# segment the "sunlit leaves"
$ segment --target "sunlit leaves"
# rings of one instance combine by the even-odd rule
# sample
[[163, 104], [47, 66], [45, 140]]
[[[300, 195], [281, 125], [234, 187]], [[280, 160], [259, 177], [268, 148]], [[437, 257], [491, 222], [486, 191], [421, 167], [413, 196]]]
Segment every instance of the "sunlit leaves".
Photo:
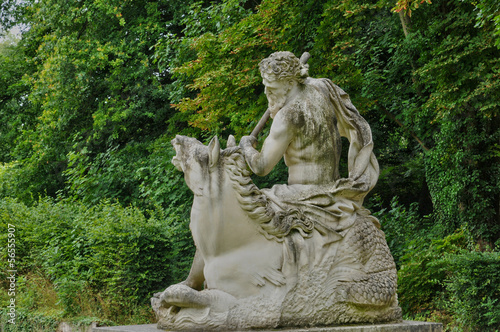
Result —
[[398, 13], [402, 12], [410, 17], [411, 17], [413, 11], [419, 8], [423, 3], [432, 4], [431, 0], [398, 0], [395, 7], [391, 10]]
[[[188, 5], [185, 1], [176, 5], [172, 1], [164, 2], [132, 1], [88, 1], [70, 2], [54, 0], [40, 2], [26, 2], [25, 20], [30, 21], [30, 29], [23, 37], [21, 44], [27, 44], [26, 74], [23, 80], [30, 89], [25, 95], [27, 108], [17, 114], [11, 124], [22, 121], [26, 124], [16, 139], [16, 155], [21, 155], [24, 160], [23, 169], [32, 169], [25, 177], [36, 191], [52, 194], [65, 187], [62, 173], [67, 166], [68, 152], [73, 152], [78, 156], [79, 151], [86, 148], [93, 152], [89, 159], [81, 158], [82, 163], [92, 163], [94, 157], [114, 146], [124, 147], [128, 142], [153, 140], [165, 133], [172, 109], [168, 100], [169, 91], [165, 84], [169, 78], [161, 75], [155, 66], [152, 48], [168, 27], [177, 31], [179, 26], [173, 24], [167, 25], [165, 21], [179, 16]], [[30, 74], [27, 68], [35, 68]]]
[[[214, 19], [222, 12], [223, 4], [192, 8], [197, 21], [191, 24], [187, 18], [186, 38], [178, 44], [182, 50], [190, 49], [190, 56], [170, 67], [184, 84], [177, 89], [175, 106], [192, 125], [209, 133], [221, 134], [227, 131], [240, 135], [247, 134], [265, 108], [260, 80], [256, 66], [259, 60], [276, 50], [290, 50], [298, 56], [305, 50], [311, 52], [310, 70], [311, 76], [331, 78], [348, 92], [362, 114], [371, 121], [375, 137], [396, 137], [388, 153], [382, 153], [382, 163], [407, 158], [419, 158], [412, 149], [431, 151], [426, 159], [427, 180], [430, 185], [438, 220], [451, 223], [448, 211], [457, 211], [467, 193], [480, 201], [485, 192], [495, 192], [489, 204], [498, 199], [498, 191], [477, 183], [495, 182], [495, 169], [488, 166], [494, 153], [478, 155], [481, 144], [492, 145], [498, 135], [499, 87], [499, 53], [494, 47], [492, 29], [475, 27], [474, 7], [465, 1], [438, 2], [422, 1], [400, 1], [394, 9], [394, 4], [384, 1], [374, 2], [358, 0], [342, 1], [331, 0], [318, 2], [292, 3], [285, 1], [263, 1], [257, 8], [232, 26], [214, 25]], [[487, 138], [468, 130], [463, 140], [454, 140], [454, 136], [463, 134], [465, 126], [487, 131]], [[452, 182], [453, 175], [473, 173], [475, 182]], [[391, 13], [391, 9], [405, 13], [408, 26], [404, 34], [399, 16]], [[470, 215], [463, 218], [480, 223], [486, 217], [471, 211]], [[414, 169], [404, 172], [424, 177], [423, 165], [419, 171]], [[446, 126], [451, 121], [457, 121], [456, 126]], [[434, 156], [454, 156], [458, 158], [438, 158]], [[477, 163], [462, 164], [478, 159]]]
[[[192, 81], [186, 80], [186, 86], [190, 89], [197, 92], [196, 96], [182, 99], [175, 106], [182, 112], [188, 112], [190, 124], [203, 130], [209, 130], [215, 133], [225, 130], [227, 125], [234, 132], [240, 135], [248, 128], [248, 124], [256, 117], [265, 110], [255, 91], [261, 81], [258, 72], [258, 62], [268, 52], [259, 50], [269, 50], [270, 37], [266, 37], [265, 28], [259, 26], [260, 20], [252, 16], [245, 17], [234, 26], [226, 25], [232, 17], [233, 12], [237, 15], [250, 15], [249, 11], [244, 11], [237, 2], [230, 8], [231, 2], [223, 6], [206, 8], [209, 13], [205, 17], [208, 27], [220, 13], [224, 13], [224, 18], [221, 22], [225, 28], [213, 26], [213, 32], [207, 32], [200, 36], [183, 40], [197, 53], [197, 59], [186, 62], [175, 70], [177, 77], [195, 77]], [[192, 25], [188, 24], [185, 32], [186, 36], [192, 35], [191, 26], [196, 30], [198, 22]], [[197, 20], [199, 16], [191, 18]]]
[[481, 0], [479, 1], [474, 1], [472, 2], [479, 10], [476, 18], [479, 26], [483, 27], [492, 24], [494, 25], [494, 34], [496, 37], [495, 45], [500, 49], [500, 3], [495, 0]]

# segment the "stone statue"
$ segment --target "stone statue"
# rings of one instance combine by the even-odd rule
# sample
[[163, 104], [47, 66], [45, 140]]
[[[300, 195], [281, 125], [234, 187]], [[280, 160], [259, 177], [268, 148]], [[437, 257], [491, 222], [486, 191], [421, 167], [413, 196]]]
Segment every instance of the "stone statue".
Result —
[[[197, 249], [189, 276], [184, 282], [171, 286], [151, 299], [160, 329], [185, 330], [203, 329], [234, 330], [302, 326], [306, 327], [358, 323], [392, 322], [402, 320], [396, 292], [397, 277], [395, 265], [379, 223], [362, 205], [364, 197], [375, 186], [379, 171], [369, 126], [352, 104], [347, 94], [328, 79], [315, 79], [308, 77], [307, 55], [299, 60], [291, 52], [276, 52], [259, 64], [269, 103], [268, 113], [274, 120], [260, 152], [254, 148], [256, 136], [243, 136], [238, 147], [232, 136], [223, 151], [216, 136], [207, 147], [192, 137], [177, 136], [172, 142], [177, 153], [172, 162], [185, 176], [186, 183], [194, 194], [190, 226]], [[252, 182], [250, 174], [264, 175], [268, 174], [283, 156], [289, 172], [288, 185], [276, 185], [269, 189], [259, 189]], [[341, 135], [349, 140], [348, 178], [341, 178], [338, 167], [341, 149]]]

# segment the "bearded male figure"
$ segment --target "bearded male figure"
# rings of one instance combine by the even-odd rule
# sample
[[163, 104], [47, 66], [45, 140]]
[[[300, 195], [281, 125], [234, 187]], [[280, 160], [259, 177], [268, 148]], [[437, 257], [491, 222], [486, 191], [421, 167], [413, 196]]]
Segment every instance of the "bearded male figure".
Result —
[[[352, 104], [347, 94], [328, 79], [315, 79], [308, 77], [308, 65], [303, 63], [290, 52], [276, 52], [259, 64], [269, 103], [269, 110], [273, 121], [269, 135], [266, 139], [260, 152], [253, 147], [257, 138], [250, 136], [244, 136], [240, 143], [250, 169], [257, 175], [267, 175], [283, 156], [288, 169], [288, 186], [277, 186], [265, 193], [279, 205], [283, 202], [301, 205], [320, 225], [338, 232], [349, 227], [355, 218], [353, 212], [361, 209], [364, 197], [375, 186], [379, 172], [378, 164], [372, 152], [373, 146], [370, 127]], [[350, 143], [348, 161], [349, 174], [347, 178], [339, 178], [339, 163], [341, 148], [341, 136], [347, 137]]]
[[339, 162], [341, 141], [336, 124], [336, 116], [327, 99], [303, 77], [307, 74], [306, 64], [302, 64], [293, 54], [286, 52], [275, 53], [269, 58], [261, 62], [260, 67], [265, 87], [265, 92], [269, 101], [269, 109], [271, 116], [274, 120], [269, 134], [260, 153], [251, 147], [255, 139], [252, 135], [243, 137], [240, 144], [243, 148], [249, 167], [256, 175], [265, 175], [270, 172], [283, 155], [289, 171], [288, 185], [295, 184], [318, 185], [330, 184], [339, 179], [338, 166]]
[[[316, 79], [308, 77], [308, 65], [290, 52], [277, 52], [262, 61], [259, 65], [269, 103], [269, 110], [273, 123], [260, 152], [253, 147], [256, 141], [255, 136], [244, 136], [240, 142], [248, 166], [257, 175], [267, 175], [283, 156], [288, 169], [288, 185], [276, 185], [270, 189], [262, 189], [274, 210], [301, 216], [314, 224], [313, 231], [306, 237], [291, 231], [286, 237], [287, 249], [282, 270], [295, 290], [288, 292], [283, 303], [282, 325], [299, 325], [307, 320], [311, 325], [319, 321], [326, 323], [393, 320], [401, 317], [396, 294], [396, 272], [395, 265], [377, 219], [371, 216], [369, 211], [362, 207], [364, 197], [375, 185], [380, 171], [374, 154], [370, 127], [352, 104], [347, 94], [328, 79]], [[341, 148], [341, 135], [349, 139], [348, 178], [340, 178], [339, 163]], [[318, 308], [325, 303], [334, 303], [336, 314], [324, 315], [310, 310], [311, 305]], [[307, 296], [309, 303], [297, 306]], [[275, 225], [279, 228], [289, 230], [287, 226]], [[361, 307], [365, 314], [358, 314]]]

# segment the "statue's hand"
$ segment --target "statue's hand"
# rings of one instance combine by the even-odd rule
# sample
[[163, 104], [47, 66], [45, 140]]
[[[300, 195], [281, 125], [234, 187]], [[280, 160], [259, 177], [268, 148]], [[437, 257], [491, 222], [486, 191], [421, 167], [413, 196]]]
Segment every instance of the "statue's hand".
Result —
[[355, 182], [352, 178], [341, 178], [336, 181], [335, 186], [337, 188], [350, 188], [354, 186]]
[[189, 278], [179, 283], [179, 285], [184, 285], [189, 287], [195, 290], [200, 291], [203, 289], [204, 285], [204, 280], [195, 280], [190, 280]]
[[253, 136], [243, 136], [240, 141], [240, 147], [244, 148], [251, 147], [256, 148], [257, 144], [257, 138]]

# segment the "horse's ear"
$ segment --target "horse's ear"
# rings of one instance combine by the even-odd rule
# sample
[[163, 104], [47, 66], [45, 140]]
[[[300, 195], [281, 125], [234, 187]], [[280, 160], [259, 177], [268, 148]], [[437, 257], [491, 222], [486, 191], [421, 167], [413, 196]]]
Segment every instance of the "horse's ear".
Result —
[[234, 136], [232, 135], [231, 134], [228, 138], [227, 142], [227, 146], [225, 147], [229, 148], [236, 147], [236, 141]]
[[217, 164], [220, 154], [220, 144], [218, 139], [216, 135], [210, 142], [208, 146], [209, 154], [209, 167], [212, 167]]

